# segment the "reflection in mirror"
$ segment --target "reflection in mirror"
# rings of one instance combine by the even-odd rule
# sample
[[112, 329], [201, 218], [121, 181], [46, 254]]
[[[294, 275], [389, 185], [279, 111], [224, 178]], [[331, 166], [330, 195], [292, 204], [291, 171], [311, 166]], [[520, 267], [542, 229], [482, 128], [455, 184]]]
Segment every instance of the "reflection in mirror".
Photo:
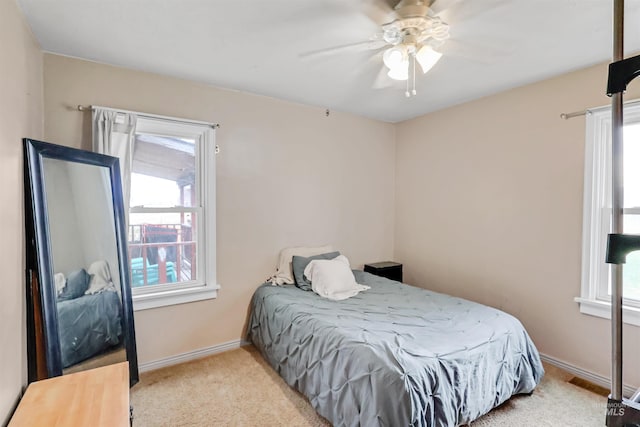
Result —
[[118, 158], [37, 141], [25, 140], [25, 187], [26, 193], [28, 294], [27, 307], [29, 374], [29, 381], [75, 372], [124, 361], [129, 361], [131, 386], [138, 381], [138, 373], [124, 217]]
[[59, 337], [63, 374], [127, 360], [123, 344], [123, 322], [121, 298], [121, 284], [117, 274], [112, 274], [110, 266], [118, 266], [111, 186], [108, 168], [47, 158], [43, 158], [43, 173], [45, 184], [45, 197], [48, 216], [57, 310]]

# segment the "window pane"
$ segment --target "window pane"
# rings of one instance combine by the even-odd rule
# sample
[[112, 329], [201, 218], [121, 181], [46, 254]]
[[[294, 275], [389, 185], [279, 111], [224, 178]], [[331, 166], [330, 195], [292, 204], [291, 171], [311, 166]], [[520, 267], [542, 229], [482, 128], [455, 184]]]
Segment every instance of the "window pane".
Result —
[[[624, 178], [624, 207], [640, 207], [640, 167], [637, 166], [640, 165], [640, 123], [634, 123], [625, 125], [623, 138], [624, 144], [623, 150], [624, 162], [623, 166]], [[630, 230], [627, 232], [636, 233]], [[625, 223], [625, 233], [627, 228]], [[640, 233], [640, 228], [636, 232]]]
[[[640, 251], [635, 251], [628, 254], [626, 258], [626, 262], [623, 266], [623, 297], [626, 299], [640, 300]], [[625, 233], [634, 234], [640, 234], [640, 215], [623, 215]], [[607, 278], [608, 284], [607, 292], [610, 297], [611, 293], [611, 270], [608, 266], [608, 274]]]
[[[625, 299], [636, 299], [640, 300], [640, 251], [635, 251], [627, 255], [626, 262], [623, 267], [623, 295]], [[625, 233], [636, 234], [640, 234], [640, 215], [624, 215], [624, 229]]]
[[129, 219], [129, 253], [131, 261], [132, 286], [137, 287], [186, 282], [197, 280], [196, 273], [196, 256], [197, 252], [195, 222], [195, 213], [189, 212], [175, 212], [173, 213], [131, 213]]
[[192, 207], [197, 205], [196, 170], [196, 145], [193, 139], [137, 133], [134, 148], [131, 187], [130, 206], [161, 207], [170, 207], [179, 206]]
[[640, 300], [640, 251], [636, 251], [630, 253], [627, 257], [623, 269], [623, 297], [626, 299], [631, 299]]
[[[623, 161], [624, 175], [624, 205], [625, 209], [640, 207], [640, 170], [637, 166], [640, 162], [640, 123], [633, 123], [631, 124], [626, 124], [623, 129], [624, 135]], [[640, 252], [631, 252], [626, 258], [626, 262], [623, 266], [623, 297], [627, 299], [640, 300]], [[640, 234], [640, 215], [634, 214], [624, 214], [623, 219], [624, 233], [635, 234]], [[611, 294], [611, 268], [607, 265], [607, 292], [610, 297]], [[606, 184], [610, 186], [610, 180]], [[611, 232], [611, 225], [608, 232]], [[606, 246], [606, 241], [602, 243]]]
[[[624, 202], [625, 208], [636, 207], [640, 207], [640, 168], [637, 167], [640, 162], [640, 123], [633, 123], [624, 126], [624, 196]], [[625, 299], [635, 299], [640, 300], [640, 252], [635, 251], [629, 254], [623, 267], [623, 295]], [[640, 234], [640, 215], [624, 215], [623, 222], [625, 233]]]

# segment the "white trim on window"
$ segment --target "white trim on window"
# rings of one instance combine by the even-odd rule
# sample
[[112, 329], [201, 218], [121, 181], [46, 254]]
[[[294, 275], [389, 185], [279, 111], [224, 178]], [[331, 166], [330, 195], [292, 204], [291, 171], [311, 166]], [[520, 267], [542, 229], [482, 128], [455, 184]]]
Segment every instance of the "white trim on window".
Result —
[[[609, 319], [611, 318], [611, 302], [577, 297], [573, 299], [580, 304], [580, 309], [581, 313], [598, 317]], [[640, 326], [640, 308], [624, 305], [623, 308], [623, 322], [631, 325]]]
[[[611, 318], [611, 306], [608, 290], [610, 266], [605, 261], [607, 236], [610, 232], [611, 210], [611, 114], [609, 105], [590, 110], [586, 121], [583, 215], [583, 227], [581, 295], [574, 300], [580, 305], [580, 311], [585, 314], [606, 318]], [[627, 323], [640, 326], [640, 301], [624, 299], [623, 320]], [[625, 124], [640, 123], [640, 102], [631, 102], [624, 105], [624, 114]], [[625, 208], [624, 214], [636, 213], [637, 208]]]
[[156, 208], [135, 206], [130, 208], [130, 213], [159, 213], [180, 211], [196, 213], [196, 218], [198, 239], [197, 250], [196, 280], [177, 284], [155, 285], [145, 288], [137, 287], [133, 289], [133, 306], [136, 311], [215, 298], [220, 287], [216, 278], [216, 204], [215, 179], [216, 175], [215, 160], [215, 129], [209, 124], [202, 124], [175, 118], [154, 116], [138, 117], [136, 133], [141, 133], [192, 139], [196, 141], [197, 181], [198, 193], [195, 207]]
[[133, 305], [135, 311], [156, 308], [164, 306], [180, 304], [199, 301], [207, 299], [213, 299], [217, 297], [217, 291], [221, 286], [217, 284], [211, 285], [205, 285], [189, 288], [181, 287], [177, 289], [160, 291], [157, 290], [151, 293], [140, 294], [133, 296]]

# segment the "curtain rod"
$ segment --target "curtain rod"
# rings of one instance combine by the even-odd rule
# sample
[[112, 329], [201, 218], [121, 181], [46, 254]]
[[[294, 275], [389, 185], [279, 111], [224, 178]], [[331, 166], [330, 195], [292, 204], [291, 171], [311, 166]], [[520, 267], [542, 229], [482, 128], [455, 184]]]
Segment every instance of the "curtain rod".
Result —
[[585, 115], [590, 114], [593, 112], [587, 108], [586, 110], [584, 110], [568, 113], [562, 113], [560, 114], [560, 118], [567, 120], [576, 117]]
[[209, 126], [215, 129], [219, 128], [221, 124], [215, 123], [207, 122], [188, 119], [184, 119], [167, 116], [158, 115], [133, 111], [125, 110], [99, 106], [90, 105], [88, 106], [78, 105], [76, 110], [83, 112], [88, 111], [92, 111], [96, 108], [100, 108], [105, 110], [118, 112], [125, 113], [135, 114], [142, 117], [155, 119], [159, 119], [180, 122], [185, 122], [194, 124], [203, 125]]
[[[595, 107], [579, 111], [568, 113], [561, 113], [560, 118], [567, 120], [575, 117], [592, 114], [595, 111], [606, 110], [611, 108], [610, 105], [605, 105], [607, 106]], [[637, 99], [632, 99], [624, 102], [624, 105], [640, 103], [640, 99], [636, 98]]]

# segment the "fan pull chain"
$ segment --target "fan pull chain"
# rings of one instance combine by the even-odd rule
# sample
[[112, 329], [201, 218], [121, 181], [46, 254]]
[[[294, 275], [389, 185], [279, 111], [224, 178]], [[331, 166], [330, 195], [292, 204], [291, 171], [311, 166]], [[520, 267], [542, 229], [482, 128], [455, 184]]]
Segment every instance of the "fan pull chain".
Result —
[[415, 53], [411, 55], [412, 63], [412, 75], [410, 76], [412, 80], [412, 89], [410, 93], [409, 88], [409, 78], [407, 78], [406, 82], [406, 86], [405, 97], [410, 98], [408, 97], [414, 96], [417, 94], [416, 87], [416, 62]]
[[416, 76], [416, 62], [415, 51], [413, 55], [412, 54], [413, 60], [413, 77], [412, 75], [413, 85], [412, 94], [414, 97], [417, 93], [416, 88], [416, 82], [415, 84]]

